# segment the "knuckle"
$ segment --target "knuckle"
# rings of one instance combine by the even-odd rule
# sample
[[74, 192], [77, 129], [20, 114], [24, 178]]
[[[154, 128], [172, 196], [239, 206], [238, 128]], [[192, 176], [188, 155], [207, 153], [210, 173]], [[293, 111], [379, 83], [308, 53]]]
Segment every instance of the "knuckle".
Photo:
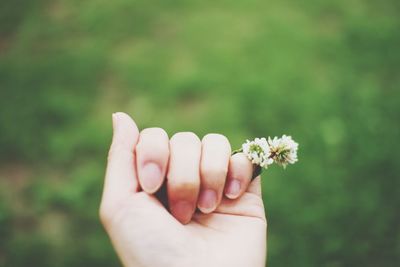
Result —
[[141, 132], [139, 141], [137, 145], [136, 146], [135, 150], [140, 153], [142, 152], [146, 155], [150, 153], [151, 156], [158, 155], [160, 151], [161, 152], [163, 153], [168, 150], [168, 136], [165, 131], [161, 128], [147, 128]]
[[173, 143], [177, 141], [189, 142], [200, 143], [200, 139], [199, 138], [195, 133], [191, 132], [177, 132], [179, 133], [175, 133], [171, 138], [171, 142], [173, 142]]
[[168, 138], [168, 135], [164, 129], [159, 127], [149, 127], [151, 128], [146, 128], [142, 130], [140, 134], [143, 135], [151, 135], [164, 136]]
[[202, 141], [205, 142], [210, 141], [214, 141], [222, 143], [227, 143], [229, 144], [227, 137], [221, 134], [215, 133], [209, 133], [204, 136]]
[[224, 135], [220, 134], [211, 133], [203, 137], [202, 141], [203, 149], [205, 148], [207, 152], [208, 151], [214, 151], [220, 153], [224, 150], [224, 153], [231, 153], [231, 146], [229, 140]]
[[244, 169], [253, 167], [251, 162], [244, 153], [240, 152], [240, 153], [235, 154], [231, 156], [231, 161], [232, 167], [234, 167], [237, 169]]

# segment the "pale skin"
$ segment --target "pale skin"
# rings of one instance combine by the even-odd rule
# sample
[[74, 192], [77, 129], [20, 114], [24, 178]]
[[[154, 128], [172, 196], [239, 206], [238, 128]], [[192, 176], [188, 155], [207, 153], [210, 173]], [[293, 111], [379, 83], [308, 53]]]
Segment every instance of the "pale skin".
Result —
[[[256, 267], [265, 266], [266, 256], [266, 233], [267, 225], [261, 193], [260, 176], [251, 181], [253, 167], [249, 160], [241, 153], [231, 156], [231, 148], [227, 138], [219, 134], [208, 134], [200, 140], [194, 133], [186, 132], [176, 133], [170, 139], [162, 128], [149, 128], [139, 131], [134, 121], [126, 113], [114, 113], [113, 118], [113, 139], [109, 153], [103, 193], [100, 209], [100, 218], [123, 265], [131, 267], [178, 267], [182, 266], [201, 267], [223, 266]], [[155, 194], [160, 191], [162, 184], [166, 185], [167, 205], [163, 205]]]

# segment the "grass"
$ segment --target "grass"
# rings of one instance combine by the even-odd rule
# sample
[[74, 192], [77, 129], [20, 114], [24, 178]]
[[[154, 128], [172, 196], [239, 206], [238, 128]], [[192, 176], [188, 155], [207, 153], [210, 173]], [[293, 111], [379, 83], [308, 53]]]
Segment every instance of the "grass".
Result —
[[18, 1], [3, 1], [0, 5], [0, 237], [0, 266], [118, 266], [116, 257], [97, 219], [97, 213], [106, 154], [111, 136], [111, 112], [124, 111], [135, 117], [140, 128], [159, 126], [165, 128], [169, 134], [189, 130], [201, 136], [209, 132], [224, 133], [230, 140], [233, 147], [238, 147], [244, 139], [259, 136], [290, 134], [300, 143], [299, 163], [284, 171], [272, 167], [264, 177], [263, 191], [269, 217], [269, 263], [274, 266], [394, 266], [399, 260], [397, 194], [399, 169], [394, 152], [398, 150], [399, 85], [399, 69], [398, 2], [388, 0], [378, 3], [359, 1], [305, 1], [300, 4], [287, 1], [264, 2], [260, 1], [149, 1], [42, 1], [22, 4]]

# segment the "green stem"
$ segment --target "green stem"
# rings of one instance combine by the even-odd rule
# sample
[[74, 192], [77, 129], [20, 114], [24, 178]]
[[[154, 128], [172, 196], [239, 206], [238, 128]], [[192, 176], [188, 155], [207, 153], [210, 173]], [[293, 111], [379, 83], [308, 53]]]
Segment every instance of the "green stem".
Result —
[[239, 153], [244, 151], [242, 150], [244, 149], [241, 148], [237, 149], [233, 151], [232, 151], [231, 155], [233, 155]]
[[262, 173], [262, 169], [259, 165], [255, 165], [254, 172], [253, 170], [252, 180], [258, 176]]

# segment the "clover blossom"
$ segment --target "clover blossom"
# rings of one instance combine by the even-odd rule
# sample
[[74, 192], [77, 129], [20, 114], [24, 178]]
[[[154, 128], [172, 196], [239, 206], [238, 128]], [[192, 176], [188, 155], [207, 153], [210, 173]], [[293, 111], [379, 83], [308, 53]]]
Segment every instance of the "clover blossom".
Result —
[[273, 159], [270, 158], [271, 152], [270, 153], [270, 148], [266, 138], [256, 138], [254, 139], [256, 140], [252, 141], [247, 140], [242, 146], [243, 153], [245, 154], [252, 163], [260, 166], [264, 168], [265, 168], [269, 167], [267, 166], [273, 163]]
[[290, 136], [283, 135], [281, 138], [275, 137], [274, 138], [268, 137], [268, 141], [266, 138], [256, 138], [252, 141], [246, 140], [246, 141], [239, 150], [235, 151], [232, 153], [243, 152], [252, 163], [257, 166], [267, 169], [269, 165], [275, 162], [285, 168], [289, 164], [293, 164], [298, 161], [297, 155], [298, 145]]
[[281, 138], [275, 137], [272, 140], [269, 136], [268, 140], [269, 148], [270, 146], [271, 157], [276, 163], [284, 167], [284, 168], [289, 164], [293, 164], [298, 161], [297, 155], [298, 145], [290, 136], [283, 135]]

